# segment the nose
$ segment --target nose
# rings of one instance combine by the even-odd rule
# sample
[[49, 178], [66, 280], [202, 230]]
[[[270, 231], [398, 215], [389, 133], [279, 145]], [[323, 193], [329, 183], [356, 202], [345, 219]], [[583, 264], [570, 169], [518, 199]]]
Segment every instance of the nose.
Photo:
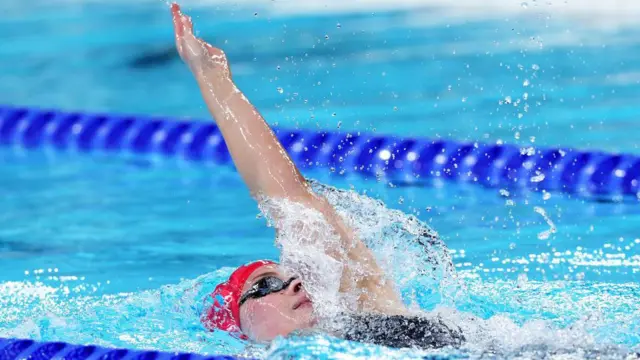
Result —
[[302, 283], [300, 279], [296, 278], [297, 279], [293, 280], [285, 290], [285, 294], [290, 295], [294, 295], [301, 291], [302, 289]]

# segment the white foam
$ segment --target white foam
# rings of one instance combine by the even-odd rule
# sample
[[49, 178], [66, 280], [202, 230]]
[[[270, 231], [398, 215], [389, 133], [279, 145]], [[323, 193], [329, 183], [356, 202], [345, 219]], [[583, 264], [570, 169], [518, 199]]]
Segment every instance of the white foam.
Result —
[[[400, 292], [412, 292], [413, 296], [417, 295], [415, 289], [419, 289], [420, 296], [432, 303], [453, 303], [456, 297], [456, 292], [460, 290], [451, 259], [446, 247], [433, 230], [416, 218], [396, 210], [389, 209], [381, 202], [355, 192], [336, 189], [313, 181], [309, 181], [315, 192], [323, 196], [356, 235], [375, 255], [378, 263]], [[321, 319], [332, 319], [346, 309], [355, 309], [358, 305], [357, 300], [361, 295], [356, 282], [370, 275], [367, 269], [351, 259], [346, 252], [343, 243], [321, 213], [294, 202], [281, 199], [262, 199], [260, 207], [270, 225], [278, 224], [278, 234], [276, 242], [281, 251], [280, 262], [284, 268], [299, 275], [303, 280], [305, 287], [315, 304], [322, 304], [313, 308]]]

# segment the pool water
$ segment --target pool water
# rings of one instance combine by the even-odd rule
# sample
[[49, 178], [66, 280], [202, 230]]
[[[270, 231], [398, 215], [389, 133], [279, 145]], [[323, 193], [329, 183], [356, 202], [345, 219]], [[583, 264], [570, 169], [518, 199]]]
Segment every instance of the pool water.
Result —
[[[272, 229], [268, 229], [236, 172], [226, 167], [197, 165], [171, 160], [159, 161], [133, 157], [105, 155], [62, 154], [45, 151], [25, 152], [14, 149], [2, 149], [3, 206], [0, 235], [2, 241], [0, 335], [140, 348], [219, 353], [244, 353], [244, 345], [221, 333], [206, 334], [197, 320], [204, 296], [237, 265], [258, 258], [277, 258]], [[518, 344], [574, 346], [574, 337], [593, 336], [599, 343], [636, 347], [640, 342], [640, 286], [636, 283], [640, 266], [639, 241], [633, 234], [639, 211], [635, 204], [590, 203], [554, 194], [547, 201], [539, 194], [512, 194], [455, 186], [413, 188], [363, 182], [356, 178], [323, 178], [341, 188], [356, 187], [384, 200], [390, 207], [414, 214], [440, 232], [450, 249], [459, 275], [467, 288], [454, 306], [461, 311], [489, 319], [504, 342], [516, 350]], [[283, 352], [335, 351], [354, 352], [353, 343], [322, 350], [325, 342], [306, 339], [291, 348], [287, 342], [275, 348]], [[550, 227], [532, 207], [542, 206], [558, 229], [548, 240], [539, 240], [537, 235]], [[576, 327], [561, 337], [553, 337], [530, 322], [543, 319], [553, 328]], [[527, 324], [520, 336], [513, 336], [517, 324]], [[425, 309], [433, 308], [433, 303], [423, 302]], [[513, 322], [511, 330], [501, 322]]]
[[[307, 1], [308, 9], [292, 2], [255, 0], [237, 3], [221, 1], [184, 0], [185, 9], [192, 14], [200, 36], [223, 47], [228, 54], [236, 82], [272, 124], [293, 127], [375, 131], [384, 134], [436, 136], [466, 140], [499, 141], [524, 145], [568, 146], [639, 153], [638, 143], [626, 130], [636, 127], [640, 111], [635, 102], [640, 80], [638, 28], [625, 18], [640, 13], [640, 6], [629, 0], [602, 9], [598, 1], [533, 1], [525, 8], [522, 1], [495, 0], [480, 8], [471, 1], [378, 1], [358, 7], [357, 2], [327, 0]], [[166, 4], [160, 0], [116, 1], [33, 0], [28, 2], [9, 0], [0, 5], [5, 16], [0, 23], [0, 98], [3, 103], [73, 109], [209, 118], [196, 86], [174, 51], [171, 23]], [[355, 12], [341, 12], [339, 6], [352, 3]]]
[[[594, 29], [572, 17], [545, 17], [532, 7], [510, 14], [486, 12], [469, 18], [447, 17], [448, 9], [413, 8], [403, 11], [285, 15], [269, 12], [268, 3], [252, 6], [201, 5], [194, 8], [198, 26], [207, 38], [224, 38], [237, 81], [271, 123], [293, 127], [375, 131], [380, 133], [510, 142], [524, 146], [559, 145], [638, 153], [637, 125], [637, 30], [632, 27]], [[204, 332], [198, 320], [203, 297], [237, 265], [259, 258], [278, 258], [270, 229], [233, 168], [125, 155], [58, 153], [45, 149], [32, 151], [0, 147], [0, 336], [151, 349], [279, 357], [411, 358], [426, 356], [422, 351], [396, 351], [319, 337], [280, 339], [269, 348], [249, 347], [225, 334]], [[615, 358], [640, 348], [640, 208], [636, 203], [591, 202], [557, 193], [520, 192], [435, 182], [425, 187], [409, 187], [310, 170], [304, 175], [343, 189], [350, 189], [384, 201], [387, 207], [414, 215], [439, 232], [447, 244], [464, 289], [455, 301], [439, 308], [429, 297], [417, 299], [424, 309], [481, 317], [484, 334], [465, 349], [428, 353], [450, 356], [491, 357], [492, 350], [508, 357], [534, 357], [565, 352], [576, 357], [601, 356]], [[180, 62], [166, 51], [172, 46], [171, 25], [163, 3], [61, 3], [8, 1], [0, 5], [7, 16], [0, 21], [0, 103], [207, 118], [196, 89]]]

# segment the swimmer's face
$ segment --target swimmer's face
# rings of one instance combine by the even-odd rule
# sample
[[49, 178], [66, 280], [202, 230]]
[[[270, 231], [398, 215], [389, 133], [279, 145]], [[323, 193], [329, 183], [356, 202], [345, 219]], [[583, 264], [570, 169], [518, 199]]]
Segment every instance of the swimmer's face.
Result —
[[[275, 292], [259, 298], [248, 298], [240, 307], [240, 322], [243, 333], [256, 341], [269, 341], [279, 336], [285, 336], [293, 331], [312, 327], [314, 322], [312, 304], [300, 280], [296, 279], [291, 282], [287, 288], [279, 292]], [[244, 285], [242, 295], [250, 290], [253, 285], [266, 276], [273, 276], [285, 281], [292, 278], [285, 274], [275, 265], [266, 265], [254, 271]]]

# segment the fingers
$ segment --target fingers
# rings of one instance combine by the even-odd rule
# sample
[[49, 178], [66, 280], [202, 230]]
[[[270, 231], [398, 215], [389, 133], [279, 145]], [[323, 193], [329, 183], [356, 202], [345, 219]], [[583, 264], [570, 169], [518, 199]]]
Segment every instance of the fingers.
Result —
[[176, 37], [178, 37], [183, 36], [184, 32], [184, 25], [182, 19], [182, 15], [181, 10], [179, 5], [175, 3], [174, 2], [171, 6], [171, 10], [174, 26], [174, 30]]
[[222, 50], [214, 47], [202, 40], [196, 37], [193, 32], [193, 22], [191, 18], [183, 13], [179, 5], [174, 2], [171, 6], [172, 20], [173, 18], [176, 46], [178, 51], [183, 60], [189, 63], [196, 63], [198, 59], [202, 60], [207, 59], [212, 60], [217, 64], [222, 64], [227, 61]]
[[176, 3], [172, 3], [171, 7], [171, 11], [174, 28], [174, 32], [175, 38], [176, 48], [181, 57], [183, 57], [183, 48], [181, 39], [184, 35], [184, 28], [180, 6]]
[[183, 15], [183, 19], [184, 19], [185, 26], [190, 33], [193, 34], [193, 24], [190, 16], [187, 16]]
[[177, 3], [172, 3], [171, 8], [172, 17], [174, 26], [174, 30], [176, 45], [178, 51], [180, 55], [184, 57], [185, 43], [185, 37], [189, 41], [195, 40], [195, 36], [193, 34], [193, 25], [192, 21], [190, 17], [183, 14], [180, 7]]
[[170, 7], [172, 14], [179, 14], [181, 10], [180, 7], [180, 5], [174, 2], [175, 3], [172, 3]]
[[193, 35], [193, 23], [191, 17], [183, 14], [180, 7], [177, 3], [172, 3], [171, 7], [171, 11], [173, 19], [174, 25], [174, 31], [177, 38], [184, 36], [185, 34], [189, 35]]

